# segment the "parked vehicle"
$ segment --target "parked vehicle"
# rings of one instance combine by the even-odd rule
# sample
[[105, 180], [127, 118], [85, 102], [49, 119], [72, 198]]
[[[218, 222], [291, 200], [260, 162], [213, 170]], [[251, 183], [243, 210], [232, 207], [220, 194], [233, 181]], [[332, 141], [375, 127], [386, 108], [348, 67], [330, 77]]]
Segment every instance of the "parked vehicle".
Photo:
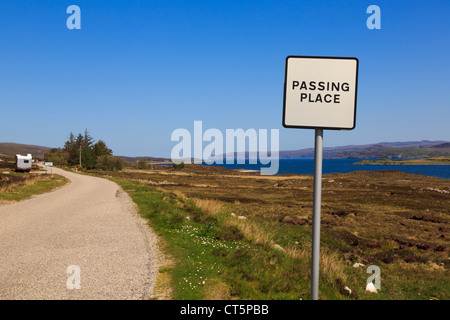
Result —
[[16, 164], [15, 166], [16, 170], [14, 171], [19, 172], [30, 172], [32, 165], [33, 161], [32, 156], [31, 154], [27, 154], [26, 156], [18, 154], [16, 154]]

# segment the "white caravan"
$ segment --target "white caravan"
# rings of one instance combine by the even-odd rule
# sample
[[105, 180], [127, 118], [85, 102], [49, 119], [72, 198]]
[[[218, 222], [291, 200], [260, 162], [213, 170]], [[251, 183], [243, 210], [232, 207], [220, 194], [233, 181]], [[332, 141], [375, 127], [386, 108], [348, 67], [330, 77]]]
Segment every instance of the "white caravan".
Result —
[[30, 172], [32, 165], [32, 155], [30, 154], [28, 154], [25, 156], [18, 154], [16, 154], [16, 171], [23, 171]]

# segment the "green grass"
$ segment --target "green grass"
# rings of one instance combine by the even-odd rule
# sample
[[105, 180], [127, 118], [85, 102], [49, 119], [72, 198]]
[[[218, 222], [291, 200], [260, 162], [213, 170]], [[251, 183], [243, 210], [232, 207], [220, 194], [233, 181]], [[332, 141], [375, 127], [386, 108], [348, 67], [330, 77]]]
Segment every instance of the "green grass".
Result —
[[[23, 179], [17, 179], [18, 181], [11, 184], [0, 189], [0, 200], [13, 201], [20, 201], [28, 198], [32, 196], [48, 192], [54, 189], [62, 186], [69, 181], [64, 177], [56, 174], [54, 175], [36, 175], [29, 178]], [[25, 178], [27, 174], [10, 173], [10, 178], [14, 176], [21, 177]]]
[[[173, 293], [173, 299], [204, 299], [208, 290], [220, 281], [219, 276], [224, 268], [221, 260], [210, 252], [219, 251], [231, 253], [244, 245], [231, 241], [220, 241], [215, 238], [215, 231], [217, 231], [217, 221], [212, 219], [205, 223], [197, 220], [205, 219], [204, 215], [189, 202], [182, 203], [186, 208], [181, 207], [179, 201], [169, 197], [162, 192], [136, 182], [119, 179], [114, 179], [132, 198], [137, 205], [142, 216], [149, 219], [150, 224], [159, 235], [164, 239], [170, 253], [176, 260], [176, 267], [169, 269], [172, 277]], [[187, 217], [191, 217], [190, 221]]]

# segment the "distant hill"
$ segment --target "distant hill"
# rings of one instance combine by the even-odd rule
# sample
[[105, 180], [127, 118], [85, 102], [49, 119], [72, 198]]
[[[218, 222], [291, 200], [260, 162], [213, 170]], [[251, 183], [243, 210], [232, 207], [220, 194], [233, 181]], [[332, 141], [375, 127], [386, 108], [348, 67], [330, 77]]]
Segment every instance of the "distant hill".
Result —
[[128, 162], [133, 163], [137, 162], [141, 159], [142, 159], [148, 162], [171, 162], [171, 160], [166, 158], [154, 157], [145, 156], [139, 157], [117, 156], [120, 158], [125, 162]]
[[[450, 143], [445, 141], [432, 141], [425, 140], [421, 141], [399, 142], [383, 142], [375, 144], [361, 145], [351, 145], [335, 147], [324, 147], [323, 152], [324, 158], [353, 158], [357, 159], [380, 158], [396, 158], [400, 159], [417, 158], [425, 158], [435, 156], [450, 156]], [[280, 159], [314, 158], [314, 148], [306, 148], [308, 149], [279, 151], [279, 155]], [[256, 157], [256, 153], [250, 153], [251, 159]], [[239, 153], [238, 158], [244, 158], [244, 155]], [[249, 158], [249, 154], [247, 151], [245, 158]]]
[[[380, 157], [409, 158], [419, 156], [421, 157], [434, 156], [429, 154], [432, 150], [416, 150], [419, 149], [435, 147], [447, 143], [444, 141], [432, 141], [424, 140], [422, 141], [398, 142], [383, 142], [375, 144], [361, 145], [352, 145], [336, 147], [325, 147], [323, 151], [323, 156], [326, 158], [376, 158]], [[280, 158], [283, 159], [306, 158], [314, 158], [314, 147], [305, 149], [290, 151], [280, 151]], [[444, 150], [443, 154], [435, 154], [438, 155], [447, 155]]]
[[377, 145], [381, 145], [389, 147], [414, 147], [425, 148], [434, 147], [439, 144], [447, 143], [447, 141], [437, 141], [421, 140], [423, 141], [419, 141], [399, 142], [382, 142], [375, 144]]
[[28, 154], [28, 153], [32, 154], [34, 158], [36, 158], [43, 159], [44, 155], [44, 153], [51, 149], [52, 148], [41, 146], [33, 145], [29, 145], [13, 143], [0, 143], [0, 154], [10, 156], [14, 156], [17, 154]]
[[426, 147], [388, 147], [381, 145], [374, 145], [361, 150], [355, 151], [346, 151], [340, 152], [333, 157], [338, 158], [351, 158], [360, 159], [375, 158], [404, 159], [425, 158], [443, 156], [450, 156], [450, 147], [446, 148]]
[[434, 148], [450, 148], [450, 142], [446, 142], [448, 143], [445, 143], [434, 146]]

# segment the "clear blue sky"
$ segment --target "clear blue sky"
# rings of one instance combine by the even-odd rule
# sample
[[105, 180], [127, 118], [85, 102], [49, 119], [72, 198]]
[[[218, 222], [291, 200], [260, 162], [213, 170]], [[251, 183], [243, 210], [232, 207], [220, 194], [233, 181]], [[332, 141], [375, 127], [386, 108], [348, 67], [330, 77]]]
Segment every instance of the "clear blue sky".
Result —
[[[0, 4], [0, 141], [55, 146], [62, 146], [70, 131], [77, 133], [87, 128], [95, 139], [104, 139], [117, 155], [140, 155], [169, 156], [174, 143], [170, 141], [171, 132], [177, 128], [193, 129], [193, 120], [203, 120], [204, 128], [280, 128], [280, 149], [299, 149], [313, 146], [313, 130], [283, 129], [281, 123], [285, 56], [290, 55], [353, 56], [360, 59], [357, 128], [352, 131], [325, 131], [324, 146], [373, 143], [383, 141], [450, 140], [450, 17], [450, 1], [386, 1], [374, 0], [308, 1], [190, 0], [182, 1], [44, 0], [34, 1], [2, 0]], [[68, 30], [66, 26], [66, 8], [73, 3], [81, 8], [82, 30]], [[370, 30], [366, 28], [367, 6], [375, 4], [381, 8], [382, 30]]]

